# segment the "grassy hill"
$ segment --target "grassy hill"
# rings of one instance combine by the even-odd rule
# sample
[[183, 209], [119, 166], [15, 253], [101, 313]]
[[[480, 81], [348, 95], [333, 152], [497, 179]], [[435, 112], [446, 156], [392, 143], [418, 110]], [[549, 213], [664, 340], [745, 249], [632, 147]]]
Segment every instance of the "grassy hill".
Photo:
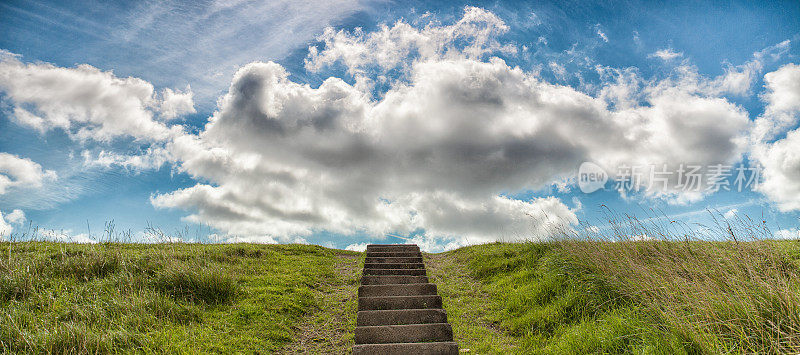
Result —
[[4, 352], [73, 353], [118, 352], [220, 352], [269, 353], [278, 351], [295, 337], [297, 324], [318, 306], [315, 292], [343, 282], [334, 270], [343, 263], [353, 263], [353, 253], [303, 245], [217, 245], [177, 244], [151, 245], [121, 244], [84, 245], [32, 242], [28, 243], [5, 243], [0, 246], [0, 346]]
[[[432, 281], [438, 285], [459, 345], [473, 353], [797, 353], [800, 348], [800, 243], [796, 241], [705, 242], [699, 241], [563, 241], [544, 243], [493, 243], [425, 256]], [[351, 346], [355, 315], [355, 297], [363, 254], [299, 245], [98, 244], [89, 245], [32, 242], [0, 244], [0, 343], [5, 352], [91, 353], [96, 352], [144, 352], [347, 353]]]
[[[469, 247], [446, 253], [429, 256], [428, 264], [435, 265], [434, 282], [438, 283], [459, 344], [478, 353], [653, 353], [657, 354], [744, 353], [797, 353], [800, 347], [800, 274], [798, 267], [800, 244], [796, 241], [770, 242], [691, 242], [633, 241], [627, 242], [580, 242], [493, 244]], [[453, 278], [449, 275], [460, 273], [470, 277]]]

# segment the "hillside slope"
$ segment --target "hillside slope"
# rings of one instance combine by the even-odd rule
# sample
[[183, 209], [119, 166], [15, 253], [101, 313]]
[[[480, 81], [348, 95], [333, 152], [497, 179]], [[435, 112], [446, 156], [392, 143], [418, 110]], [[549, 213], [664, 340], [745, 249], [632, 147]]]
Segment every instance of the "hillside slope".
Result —
[[118, 244], [83, 245], [52, 243], [2, 243], [0, 250], [0, 352], [68, 353], [123, 352], [230, 352], [267, 353], [276, 352], [296, 337], [298, 323], [321, 306], [315, 290], [327, 285], [343, 282], [337, 275], [336, 268], [349, 258], [337, 257], [357, 254], [304, 245], [213, 245], [179, 244], [146, 245]]
[[[616, 243], [563, 241], [556, 243], [497, 243], [468, 247], [440, 254], [424, 254], [431, 282], [436, 283], [460, 348], [471, 353], [797, 353], [800, 349], [800, 241], [704, 242], [629, 241]], [[52, 353], [145, 352], [349, 353], [353, 343], [356, 295], [363, 254], [302, 245], [92, 244], [30, 243], [0, 243], [0, 351]]]
[[468, 247], [445, 253], [428, 255], [433, 282], [438, 284], [459, 345], [478, 353], [655, 353], [659, 354], [728, 353], [797, 353], [800, 347], [800, 273], [798, 267], [798, 242], [698, 242], [583, 242], [491, 244]]

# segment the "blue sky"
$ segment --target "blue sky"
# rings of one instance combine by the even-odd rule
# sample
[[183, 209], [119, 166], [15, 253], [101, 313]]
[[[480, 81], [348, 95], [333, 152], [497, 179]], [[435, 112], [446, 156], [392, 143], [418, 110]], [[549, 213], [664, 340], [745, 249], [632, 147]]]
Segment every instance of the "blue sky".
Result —
[[[709, 223], [708, 209], [766, 219], [781, 236], [797, 236], [800, 213], [800, 166], [793, 154], [798, 115], [796, 73], [800, 58], [800, 2], [671, 2], [667, 5], [633, 1], [589, 5], [578, 1], [532, 2], [397, 2], [346, 0], [320, 3], [226, 1], [184, 2], [64, 2], [8, 1], [0, 4], [0, 153], [0, 199], [0, 230], [20, 234], [28, 223], [61, 232], [68, 239], [97, 238], [106, 220], [141, 237], [148, 224], [171, 232], [188, 226], [197, 236], [215, 233], [221, 241], [306, 242], [344, 248], [394, 235], [409, 237], [433, 251], [472, 243], [548, 234], [537, 223], [521, 221], [519, 213], [575, 226], [577, 220], [602, 225], [605, 205], [617, 212], [645, 216], [651, 209], [692, 222]], [[622, 164], [668, 164], [671, 171], [684, 164], [764, 165], [764, 186], [755, 190], [684, 194], [672, 189], [621, 193], [614, 190], [613, 176]], [[579, 163], [596, 161], [612, 177], [603, 190], [586, 194], [575, 181]], [[461, 74], [469, 88], [450, 87]], [[773, 127], [767, 135], [756, 127]], [[254, 95], [248, 84], [264, 91]]]

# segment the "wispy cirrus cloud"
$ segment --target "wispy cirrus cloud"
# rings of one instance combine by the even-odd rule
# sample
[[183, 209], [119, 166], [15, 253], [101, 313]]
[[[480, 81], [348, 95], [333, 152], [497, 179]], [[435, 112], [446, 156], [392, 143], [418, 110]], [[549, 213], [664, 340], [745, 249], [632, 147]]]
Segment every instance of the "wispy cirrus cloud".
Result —
[[[110, 33], [122, 43], [133, 43], [144, 48], [139, 59], [127, 64], [161, 76], [150, 79], [162, 85], [184, 85], [191, 82], [201, 102], [211, 102], [226, 86], [236, 69], [250, 62], [258, 60], [278, 60], [297, 48], [301, 48], [324, 28], [368, 7], [373, 1], [349, 0], [321, 1], [284, 1], [217, 0], [208, 2], [193, 2], [187, 3], [175, 1], [143, 2], [120, 21]], [[153, 66], [160, 68], [155, 72], [151, 70]]]
[[[381, 1], [374, 0], [295, 1], [287, 0], [273, 1], [237, 0], [186, 1], [160, 1], [85, 3], [68, 4], [36, 2], [21, 6], [11, 3], [0, 4], [3, 9], [26, 21], [32, 21], [40, 32], [65, 32], [85, 37], [85, 41], [79, 46], [64, 46], [59, 49], [68, 57], [78, 57], [82, 63], [92, 63], [94, 67], [112, 68], [127, 75], [134, 73], [141, 78], [161, 87], [184, 87], [191, 84], [199, 103], [206, 109], [213, 108], [214, 99], [224, 90], [236, 69], [243, 65], [256, 60], [279, 60], [294, 50], [303, 47], [327, 26], [332, 25]], [[87, 16], [103, 12], [103, 16]]]

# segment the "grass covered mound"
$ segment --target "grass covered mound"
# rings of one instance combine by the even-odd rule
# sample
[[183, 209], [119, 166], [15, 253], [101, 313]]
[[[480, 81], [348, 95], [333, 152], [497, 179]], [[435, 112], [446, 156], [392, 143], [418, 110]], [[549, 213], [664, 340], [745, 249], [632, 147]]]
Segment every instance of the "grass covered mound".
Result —
[[[438, 254], [424, 255], [431, 282], [436, 283], [459, 346], [473, 353], [579, 354], [591, 353], [701, 354], [706, 353], [800, 353], [800, 241], [774, 241], [760, 225], [723, 223], [715, 236], [681, 232], [669, 221], [663, 226], [635, 221], [611, 229], [607, 237], [590, 227], [588, 234], [542, 243], [497, 243], [473, 246]], [[266, 353], [348, 353], [352, 346], [357, 290], [363, 254], [302, 245], [105, 244], [87, 245], [39, 242], [10, 243], [0, 243], [0, 351], [48, 353], [171, 352]]]
[[[460, 265], [478, 283], [475, 287], [487, 295], [481, 302], [465, 301], [459, 297], [458, 287], [453, 285], [460, 278], [445, 277], [437, 278], [449, 315], [477, 313], [467, 308], [478, 308], [479, 316], [468, 324], [453, 323], [458, 344], [478, 352], [555, 353], [652, 353], [660, 354], [729, 353], [797, 353], [800, 349], [800, 248], [798, 241], [741, 240], [739, 232], [726, 224], [729, 242], [710, 242], [687, 238], [683, 240], [651, 226], [647, 228], [648, 234], [657, 238], [618, 238], [614, 241], [597, 238], [568, 239], [544, 243], [498, 243], [468, 247], [428, 258], [445, 268]], [[494, 327], [511, 336], [511, 345], [500, 345], [492, 331]], [[472, 329], [481, 322], [488, 331], [479, 332]], [[625, 232], [616, 235], [638, 235]]]
[[0, 352], [83, 353], [134, 351], [155, 352], [232, 352], [267, 353], [276, 351], [291, 340], [295, 327], [305, 314], [316, 308], [313, 289], [333, 278], [337, 252], [320, 247], [300, 245], [224, 245], [168, 244], [155, 245], [113, 244], [84, 245], [38, 242], [0, 243]]
[[[454, 324], [454, 331], [460, 346], [482, 353], [510, 352], [517, 353], [634, 353], [679, 353], [683, 346], [679, 337], [655, 326], [660, 322], [646, 313], [634, 302], [605, 280], [570, 263], [554, 244], [534, 243], [497, 243], [463, 248], [449, 253], [452, 262], [464, 264], [473, 277], [481, 282], [480, 287], [488, 294], [483, 304], [472, 304], [467, 306], [480, 307], [483, 315], [480, 320], [488, 328], [498, 328], [511, 337], [511, 346], [499, 347], [493, 339], [484, 337], [488, 332], [469, 331], [470, 337], [460, 339], [461, 327]], [[454, 303], [445, 301], [448, 314], [464, 312], [459, 309], [453, 309]], [[440, 287], [444, 291], [450, 287], [445, 277]]]

